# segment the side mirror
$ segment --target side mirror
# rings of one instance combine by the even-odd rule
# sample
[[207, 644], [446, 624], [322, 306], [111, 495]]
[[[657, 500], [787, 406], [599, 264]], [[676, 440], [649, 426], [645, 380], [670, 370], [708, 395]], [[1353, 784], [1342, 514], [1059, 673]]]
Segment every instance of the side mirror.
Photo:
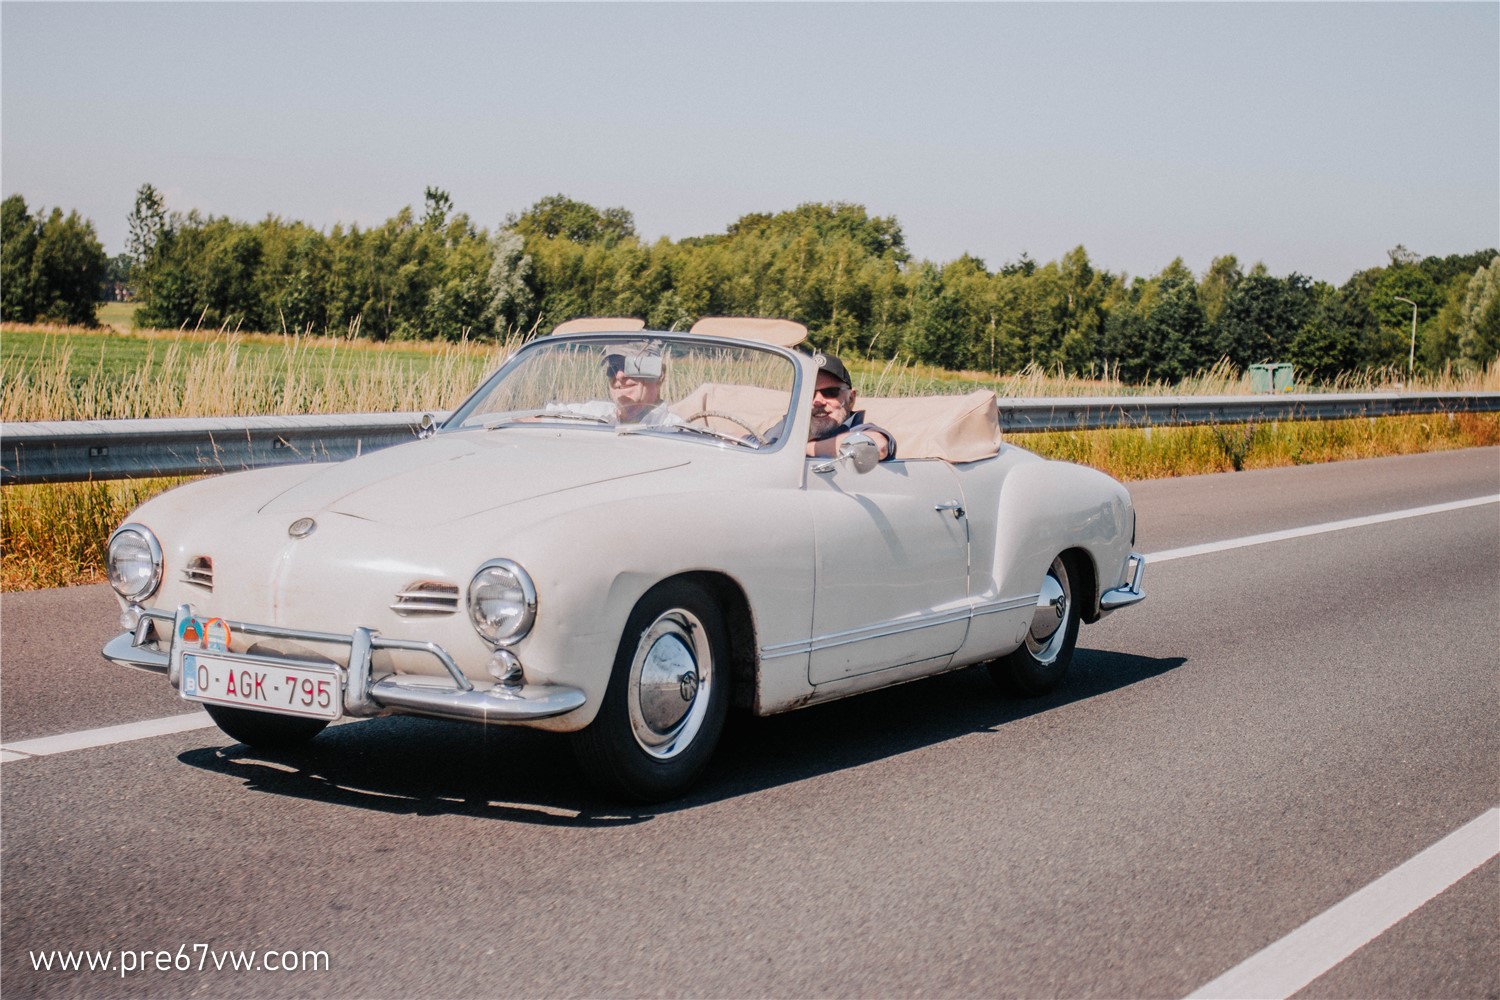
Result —
[[432, 413], [423, 413], [418, 425], [417, 432], [418, 439], [426, 439], [431, 437], [436, 433], [438, 421]]
[[840, 444], [839, 457], [850, 462], [858, 474], [868, 473], [878, 465], [880, 458], [879, 448], [872, 438], [862, 433], [855, 433], [850, 435]]
[[846, 462], [852, 465], [855, 471], [860, 474], [868, 473], [878, 465], [880, 460], [879, 448], [871, 437], [862, 433], [851, 433], [841, 442], [837, 458], [813, 467], [814, 472], [820, 474], [832, 473], [842, 463]]

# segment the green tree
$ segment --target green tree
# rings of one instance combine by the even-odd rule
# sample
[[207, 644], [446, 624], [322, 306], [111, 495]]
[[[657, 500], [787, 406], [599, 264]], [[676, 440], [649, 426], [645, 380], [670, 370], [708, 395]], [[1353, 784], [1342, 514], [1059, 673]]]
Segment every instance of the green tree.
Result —
[[127, 253], [140, 265], [148, 265], [154, 253], [165, 238], [170, 235], [170, 225], [164, 197], [148, 182], [138, 189], [131, 215], [128, 219]]
[[1462, 309], [1462, 324], [1459, 335], [1459, 351], [1463, 360], [1477, 366], [1496, 363], [1500, 356], [1500, 253], [1492, 258], [1488, 267], [1479, 268], [1467, 284]]
[[0, 211], [0, 263], [3, 294], [0, 298], [0, 316], [9, 321], [26, 322], [37, 321], [74, 325], [97, 326], [97, 300], [109, 261], [96, 236], [93, 224], [72, 211], [65, 215], [59, 207], [33, 217], [20, 194], [6, 198]]
[[425, 206], [422, 224], [424, 228], [435, 230], [442, 230], [446, 227], [448, 218], [452, 211], [453, 205], [451, 197], [447, 191], [429, 185], [424, 191], [424, 202]]
[[118, 299], [120, 290], [128, 290], [134, 262], [128, 253], [121, 253], [109, 258], [99, 294], [100, 301], [113, 301]]
[[1214, 360], [1202, 309], [1197, 297], [1197, 285], [1179, 257], [1155, 278], [1136, 282], [1120, 303], [1109, 314], [1102, 339], [1104, 359], [1127, 381], [1161, 380], [1176, 381], [1209, 366]]
[[636, 238], [633, 215], [623, 208], [598, 209], [591, 205], [558, 194], [543, 198], [521, 214], [507, 219], [506, 226], [528, 237], [568, 240], [575, 243], [590, 243], [601, 242], [612, 245], [622, 240]]
[[1357, 345], [1343, 322], [1339, 293], [1329, 284], [1318, 282], [1310, 287], [1311, 307], [1306, 318], [1279, 354], [1279, 358], [1294, 365], [1301, 379], [1329, 379], [1341, 372], [1357, 367], [1358, 358]]
[[1205, 321], [1211, 329], [1217, 324], [1230, 294], [1244, 277], [1236, 256], [1226, 255], [1214, 259], [1199, 285], [1199, 297], [1204, 313]]
[[952, 369], [965, 368], [968, 354], [967, 333], [963, 310], [953, 292], [945, 286], [942, 272], [937, 266], [925, 261], [916, 267], [917, 277], [910, 304], [910, 316], [902, 347], [917, 361]]
[[32, 282], [32, 267], [38, 236], [38, 227], [21, 195], [14, 194], [5, 198], [0, 210], [0, 319], [11, 322], [30, 322], [36, 319], [36, 305]]
[[497, 337], [503, 337], [510, 332], [527, 330], [533, 321], [535, 306], [535, 296], [529, 283], [532, 267], [532, 260], [525, 252], [524, 236], [512, 229], [501, 227], [490, 241], [490, 267], [487, 275], [488, 307], [494, 323], [493, 330]]
[[1259, 266], [1236, 283], [1225, 298], [1219, 317], [1212, 330], [1214, 352], [1242, 368], [1257, 363], [1282, 361], [1299, 332], [1313, 317], [1314, 299], [1311, 280], [1294, 272], [1286, 278], [1276, 278]]
[[108, 258], [96, 235], [93, 224], [72, 211], [65, 216], [60, 208], [54, 208], [39, 230], [32, 266], [31, 285], [38, 319], [46, 322], [90, 326], [97, 326], [97, 307], [99, 287], [108, 266]]

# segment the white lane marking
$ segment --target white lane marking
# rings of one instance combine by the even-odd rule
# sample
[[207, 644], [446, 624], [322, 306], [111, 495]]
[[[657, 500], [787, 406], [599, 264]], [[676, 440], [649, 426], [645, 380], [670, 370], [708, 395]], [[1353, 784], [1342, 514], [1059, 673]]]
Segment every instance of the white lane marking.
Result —
[[[180, 715], [137, 723], [8, 744], [0, 748], [0, 763], [150, 737], [214, 726], [204, 713]], [[1500, 502], [1500, 495], [1495, 495], [1339, 521], [1146, 554], [1147, 563], [1153, 564], [1242, 547], [1487, 504]]]
[[1162, 551], [1145, 555], [1148, 565], [1244, 547], [1268, 543], [1450, 511], [1500, 502], [1500, 495], [1493, 495], [1325, 523]]
[[1231, 998], [1288, 998], [1300, 990], [1500, 852], [1500, 809], [1492, 809], [1191, 994], [1188, 1000], [1227, 1000]]
[[9, 743], [0, 748], [0, 762], [4, 762], [98, 747], [158, 736], [212, 727], [214, 723], [205, 712], [199, 711], [138, 722]]

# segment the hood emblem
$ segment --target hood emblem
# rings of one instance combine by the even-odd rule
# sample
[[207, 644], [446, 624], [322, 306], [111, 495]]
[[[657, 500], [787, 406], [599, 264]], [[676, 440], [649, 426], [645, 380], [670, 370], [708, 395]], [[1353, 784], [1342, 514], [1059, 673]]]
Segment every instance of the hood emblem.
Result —
[[314, 532], [317, 526], [315, 520], [309, 517], [304, 517], [298, 519], [291, 524], [288, 529], [288, 533], [290, 537], [298, 539], [305, 538]]

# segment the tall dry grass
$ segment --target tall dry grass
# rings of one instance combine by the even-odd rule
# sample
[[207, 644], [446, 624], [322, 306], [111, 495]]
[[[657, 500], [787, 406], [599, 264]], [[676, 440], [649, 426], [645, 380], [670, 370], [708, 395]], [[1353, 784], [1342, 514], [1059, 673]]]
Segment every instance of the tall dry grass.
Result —
[[[250, 351], [247, 346], [262, 338], [231, 334], [208, 339], [182, 337], [149, 340], [144, 362], [122, 372], [113, 371], [102, 356], [97, 363], [81, 358], [64, 335], [36, 361], [24, 365], [8, 358], [0, 368], [0, 420], [28, 421], [403, 411], [452, 408], [520, 344], [441, 344], [423, 352], [420, 362], [387, 350], [326, 338], [275, 338], [269, 350]], [[402, 345], [402, 355], [410, 355], [412, 348]]]

